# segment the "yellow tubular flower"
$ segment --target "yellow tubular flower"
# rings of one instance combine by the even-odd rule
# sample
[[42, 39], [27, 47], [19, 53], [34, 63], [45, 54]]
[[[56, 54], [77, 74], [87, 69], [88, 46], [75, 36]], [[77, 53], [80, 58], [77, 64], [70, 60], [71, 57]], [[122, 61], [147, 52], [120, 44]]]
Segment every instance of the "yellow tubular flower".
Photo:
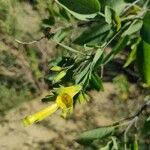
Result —
[[30, 125], [34, 123], [42, 120], [47, 117], [51, 115], [56, 111], [57, 111], [58, 108], [62, 109], [62, 116], [65, 117], [71, 112], [72, 112], [73, 106], [73, 97], [83, 88], [79, 85], [75, 85], [73, 86], [67, 87], [63, 87], [59, 88], [58, 93], [58, 95], [55, 103], [40, 111], [26, 117], [22, 120], [23, 125], [26, 126]]
[[40, 121], [54, 113], [58, 108], [58, 105], [55, 103], [49, 106], [44, 109], [43, 109], [40, 111], [28, 116], [23, 119], [23, 121], [22, 121], [24, 126], [27, 126], [39, 121]]

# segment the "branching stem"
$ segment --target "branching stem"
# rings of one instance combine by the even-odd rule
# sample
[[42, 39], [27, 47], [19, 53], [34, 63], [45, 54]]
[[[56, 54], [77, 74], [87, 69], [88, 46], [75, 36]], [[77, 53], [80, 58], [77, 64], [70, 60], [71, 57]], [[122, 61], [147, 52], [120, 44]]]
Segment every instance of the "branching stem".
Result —
[[150, 105], [150, 100], [149, 100], [143, 105], [142, 106], [135, 114], [134, 114], [128, 117], [114, 123], [110, 125], [108, 125], [108, 127], [111, 126], [116, 126], [116, 127], [120, 125], [125, 122], [130, 121], [135, 118], [140, 116], [144, 110], [146, 110]]

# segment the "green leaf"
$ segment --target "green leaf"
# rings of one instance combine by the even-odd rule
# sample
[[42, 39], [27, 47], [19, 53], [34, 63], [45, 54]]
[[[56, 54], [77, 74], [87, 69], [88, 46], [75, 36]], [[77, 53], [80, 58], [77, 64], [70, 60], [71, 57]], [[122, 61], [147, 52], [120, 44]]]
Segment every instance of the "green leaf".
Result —
[[[96, 13], [88, 14], [90, 13], [86, 14], [81, 14], [74, 11], [73, 11], [75, 9], [75, 11], [78, 7], [78, 5], [74, 6], [76, 5], [73, 4], [75, 4], [80, 1], [78, 0], [77, 1], [71, 0], [71, 1], [73, 5], [73, 6], [69, 4], [71, 2], [68, 0], [69, 1], [63, 0], [64, 2], [64, 4], [63, 4], [57, 0], [56, 1], [57, 3], [65, 9], [76, 18], [80, 20], [87, 21], [90, 19], [94, 18], [97, 14], [98, 10], [96, 11], [95, 9]], [[86, 7], [83, 9], [84, 8], [80, 9], [84, 12], [84, 10]], [[98, 8], [100, 4], [99, 2], [98, 7], [95, 8]], [[68, 3], [69, 5], [71, 7], [68, 7]], [[72, 10], [71, 11], [71, 8], [74, 9]], [[89, 0], [85, 0], [87, 1]], [[80, 2], [82, 2], [81, 0]], [[77, 8], [73, 8], [75, 7]]]
[[102, 49], [99, 48], [99, 50], [98, 48], [93, 59], [91, 66], [91, 70], [93, 70], [93, 69], [98, 61], [99, 61], [99, 58], [100, 60], [103, 53]]
[[112, 58], [122, 50], [123, 50], [125, 46], [126, 46], [129, 39], [129, 36], [126, 36], [124, 37], [120, 40], [119, 41], [109, 54], [104, 58], [104, 62], [103, 63], [105, 64], [109, 62]]
[[114, 48], [112, 50], [113, 54], [115, 55], [119, 53], [120, 51], [124, 49], [127, 44], [128, 40], [129, 40], [129, 36], [126, 36], [124, 37], [118, 41], [118, 42]]
[[143, 40], [150, 44], [150, 12], [147, 12], [143, 20], [143, 25], [141, 31], [141, 36]]
[[101, 36], [105, 33], [110, 30], [110, 25], [106, 24], [99, 24], [94, 26], [90, 28], [89, 28], [82, 33], [77, 39], [75, 39], [74, 43], [76, 44], [83, 45]]
[[139, 31], [141, 29], [143, 22], [144, 21], [139, 20], [135, 20], [135, 22], [134, 20], [132, 24], [131, 22], [131, 24], [127, 30], [123, 32], [122, 37], [128, 35], [130, 35], [134, 33]]
[[81, 93], [80, 91], [78, 98], [79, 103], [82, 104], [86, 101], [85, 98], [82, 91]]
[[76, 78], [76, 84], [79, 84], [83, 78], [87, 75], [90, 69], [91, 63], [89, 63], [83, 70]]
[[120, 14], [123, 10], [124, 9], [126, 4], [125, 4], [124, 0], [100, 0], [102, 7], [103, 11], [105, 8], [105, 6], [109, 6], [118, 14], [116, 15], [120, 15]]
[[90, 82], [92, 87], [96, 90], [99, 91], [100, 90], [104, 90], [103, 84], [101, 79], [98, 75], [97, 73], [92, 73]]
[[117, 30], [118, 31], [121, 27], [121, 22], [120, 18], [113, 9], [108, 6], [106, 6], [105, 9], [105, 20], [108, 24], [112, 24], [115, 25], [115, 26]]
[[129, 41], [129, 36], [126, 36], [124, 37], [120, 40], [119, 41], [117, 45], [112, 49], [112, 51], [114, 55], [118, 54], [121, 50], [123, 50], [125, 46], [126, 46], [128, 41]]
[[128, 56], [126, 61], [123, 67], [125, 68], [129, 66], [136, 58], [136, 54], [137, 48], [133, 48], [135, 49], [132, 49]]
[[98, 0], [59, 0], [57, 1], [66, 7], [70, 10], [77, 13], [82, 14], [91, 14], [96, 13], [100, 11], [100, 4]]
[[148, 86], [150, 86], [150, 44], [146, 43], [145, 41], [141, 41], [141, 42], [138, 47], [137, 52], [136, 59], [137, 57], [137, 64], [139, 72], [143, 80], [147, 85]]
[[121, 27], [121, 20], [119, 16], [119, 14], [118, 16], [115, 12], [114, 16], [114, 20], [113, 18], [115, 24], [116, 30], [119, 31]]
[[84, 132], [76, 139], [77, 142], [81, 144], [89, 144], [93, 142], [94, 140], [98, 140], [99, 138], [99, 140], [105, 138], [109, 136], [114, 132], [115, 128], [113, 127], [101, 127], [103, 128], [99, 128]]

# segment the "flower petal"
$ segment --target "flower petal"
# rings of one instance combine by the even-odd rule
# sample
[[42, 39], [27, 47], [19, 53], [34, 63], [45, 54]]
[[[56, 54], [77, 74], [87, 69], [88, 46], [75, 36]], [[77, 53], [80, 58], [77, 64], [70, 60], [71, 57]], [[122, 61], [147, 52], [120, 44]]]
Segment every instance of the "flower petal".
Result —
[[57, 96], [56, 102], [59, 107], [64, 110], [65, 110], [73, 106], [73, 99], [70, 97], [71, 96], [66, 93], [62, 93], [64, 94]]
[[80, 85], [72, 85], [74, 86], [65, 87], [61, 87], [58, 92], [59, 92], [59, 95], [63, 95], [61, 94], [66, 93], [71, 96], [72, 99], [82, 88], [82, 86]]
[[62, 110], [62, 114], [60, 115], [64, 118], [67, 118], [70, 114], [71, 112], [72, 114], [73, 108], [74, 107], [71, 107], [65, 110]]

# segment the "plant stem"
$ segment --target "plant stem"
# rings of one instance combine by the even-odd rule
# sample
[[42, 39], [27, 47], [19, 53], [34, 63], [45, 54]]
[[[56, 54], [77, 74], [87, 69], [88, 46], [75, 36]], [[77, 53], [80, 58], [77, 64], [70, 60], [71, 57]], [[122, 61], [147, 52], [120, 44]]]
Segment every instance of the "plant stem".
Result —
[[129, 121], [135, 118], [140, 116], [145, 109], [147, 109], [150, 105], [150, 98], [149, 96], [147, 102], [143, 105], [141, 107], [137, 112], [130, 116], [119, 121], [113, 123], [113, 124], [106, 126], [104, 127], [116, 126], [116, 127], [122, 124], [124, 124], [124, 123]]
[[123, 14], [133, 6], [139, 2], [141, 0], [137, 0], [134, 2], [130, 4], [132, 5], [130, 5], [124, 9], [125, 10], [121, 13]]

